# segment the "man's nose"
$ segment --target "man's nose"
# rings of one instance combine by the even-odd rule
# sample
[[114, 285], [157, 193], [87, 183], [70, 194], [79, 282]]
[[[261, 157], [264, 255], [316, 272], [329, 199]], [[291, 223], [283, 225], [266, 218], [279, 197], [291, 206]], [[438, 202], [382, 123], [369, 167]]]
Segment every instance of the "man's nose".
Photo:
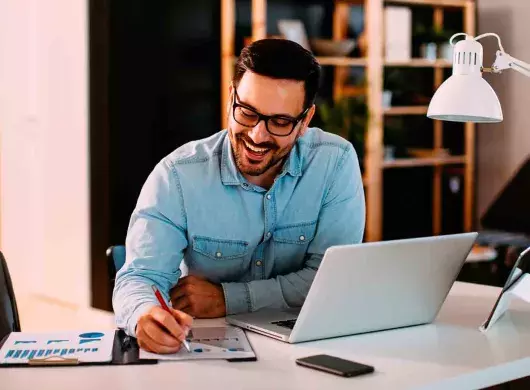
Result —
[[248, 134], [249, 136], [255, 144], [259, 144], [270, 140], [270, 136], [266, 128], [265, 120], [261, 120], [257, 125], [253, 127], [251, 131]]

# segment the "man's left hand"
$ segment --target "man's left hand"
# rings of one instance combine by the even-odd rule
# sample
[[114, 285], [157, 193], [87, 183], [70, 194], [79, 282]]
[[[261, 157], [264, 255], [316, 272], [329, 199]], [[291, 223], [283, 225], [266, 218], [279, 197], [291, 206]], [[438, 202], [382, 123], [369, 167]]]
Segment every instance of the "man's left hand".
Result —
[[179, 280], [178, 284], [171, 290], [171, 300], [174, 309], [182, 311], [196, 318], [214, 318], [226, 316], [226, 310], [224, 294], [221, 285], [215, 284], [210, 282], [205, 279], [195, 276], [187, 276]]

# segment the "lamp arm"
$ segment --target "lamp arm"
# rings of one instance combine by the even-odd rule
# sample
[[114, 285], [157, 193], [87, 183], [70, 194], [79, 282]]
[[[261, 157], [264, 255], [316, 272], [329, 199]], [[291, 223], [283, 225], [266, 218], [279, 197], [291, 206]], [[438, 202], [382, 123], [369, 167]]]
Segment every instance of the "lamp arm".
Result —
[[494, 63], [492, 66], [492, 73], [500, 73], [506, 69], [512, 69], [519, 72], [528, 77], [530, 77], [530, 64], [526, 63], [511, 56], [503, 51], [499, 50], [496, 54], [496, 58]]

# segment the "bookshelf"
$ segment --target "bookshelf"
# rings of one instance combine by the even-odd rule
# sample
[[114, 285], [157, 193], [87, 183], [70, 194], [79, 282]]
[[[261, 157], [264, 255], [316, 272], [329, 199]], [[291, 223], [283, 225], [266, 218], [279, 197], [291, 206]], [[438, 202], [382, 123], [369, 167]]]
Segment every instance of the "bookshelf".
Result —
[[[364, 9], [364, 22], [367, 45], [367, 52], [365, 58], [337, 57], [316, 57], [322, 66], [330, 66], [334, 68], [333, 100], [345, 96], [354, 96], [365, 95], [369, 113], [365, 139], [364, 167], [363, 182], [365, 187], [367, 215], [365, 241], [378, 241], [382, 239], [383, 215], [383, 171], [387, 169], [402, 169], [414, 167], [433, 167], [432, 188], [432, 235], [440, 234], [442, 230], [442, 175], [444, 166], [455, 165], [463, 167], [463, 231], [471, 231], [473, 224], [473, 214], [475, 159], [475, 125], [470, 123], [464, 124], [464, 151], [462, 155], [427, 157], [399, 158], [387, 161], [383, 159], [384, 151], [383, 139], [384, 131], [384, 118], [388, 116], [415, 115], [426, 115], [428, 107], [424, 105], [418, 106], [400, 106], [383, 108], [382, 100], [384, 69], [388, 67], [415, 68], [432, 68], [434, 75], [434, 85], [436, 89], [444, 80], [444, 72], [452, 66], [451, 62], [444, 60], [430, 60], [415, 58], [405, 61], [385, 61], [384, 54], [383, 30], [384, 26], [384, 6], [389, 5], [433, 7], [433, 27], [444, 27], [444, 8], [460, 8], [463, 13], [463, 25], [461, 31], [475, 36], [475, 9], [476, 5], [474, 0], [335, 0], [332, 21], [332, 38], [338, 41], [347, 37], [349, 10], [350, 5], [362, 5]], [[228, 102], [228, 86], [232, 77], [233, 67], [236, 56], [234, 47], [235, 37], [235, 0], [222, 0], [221, 15], [222, 109], [222, 123], [226, 127], [226, 109]], [[251, 10], [252, 32], [252, 40], [256, 40], [266, 38], [267, 0], [252, 0]], [[346, 84], [346, 70], [350, 67], [361, 67], [365, 68], [366, 87], [351, 86]], [[443, 122], [433, 121], [433, 154], [443, 149]]]

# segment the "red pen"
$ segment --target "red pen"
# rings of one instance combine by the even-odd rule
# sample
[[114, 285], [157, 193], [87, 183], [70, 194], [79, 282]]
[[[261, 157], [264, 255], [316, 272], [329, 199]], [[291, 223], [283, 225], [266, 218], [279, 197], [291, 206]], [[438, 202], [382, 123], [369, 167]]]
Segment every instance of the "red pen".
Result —
[[[158, 289], [155, 285], [152, 285], [152, 289], [156, 297], [163, 309], [169, 313], [171, 313], [171, 312], [162, 295]], [[191, 352], [190, 346], [189, 345], [186, 339], [182, 340], [182, 342], [188, 353]]]

